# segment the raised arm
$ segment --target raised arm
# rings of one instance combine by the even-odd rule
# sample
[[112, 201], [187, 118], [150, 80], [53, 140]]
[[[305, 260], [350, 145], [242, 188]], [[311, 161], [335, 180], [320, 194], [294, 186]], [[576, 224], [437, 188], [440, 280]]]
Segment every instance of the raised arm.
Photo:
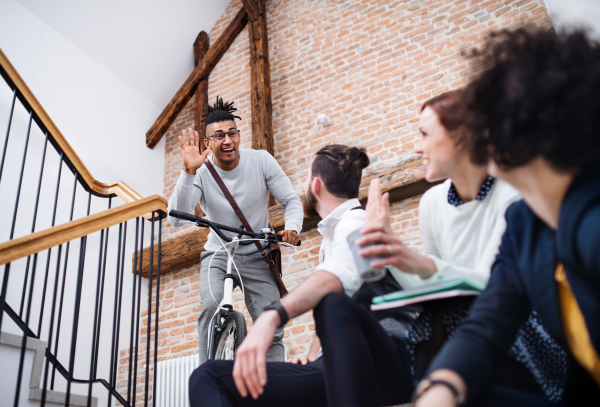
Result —
[[[199, 150], [199, 135], [197, 131], [192, 136], [192, 130], [190, 127], [189, 131], [183, 130], [183, 134], [179, 138], [182, 160], [182, 170], [171, 197], [169, 200], [169, 209], [172, 209], [193, 214], [195, 207], [199, 201], [201, 196], [201, 190], [198, 184], [195, 184], [196, 176], [196, 172], [203, 164], [207, 156], [211, 151], [210, 146], [201, 154]], [[169, 217], [169, 222], [174, 226], [181, 226], [186, 223], [174, 217]]]

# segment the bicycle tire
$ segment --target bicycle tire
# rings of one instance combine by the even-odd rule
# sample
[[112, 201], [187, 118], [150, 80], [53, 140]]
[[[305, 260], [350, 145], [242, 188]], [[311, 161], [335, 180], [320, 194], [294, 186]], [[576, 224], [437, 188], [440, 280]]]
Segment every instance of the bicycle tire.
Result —
[[225, 319], [222, 325], [223, 327], [221, 331], [217, 335], [213, 354], [211, 360], [234, 360], [236, 352], [247, 334], [245, 319], [242, 314], [236, 311], [232, 311]]

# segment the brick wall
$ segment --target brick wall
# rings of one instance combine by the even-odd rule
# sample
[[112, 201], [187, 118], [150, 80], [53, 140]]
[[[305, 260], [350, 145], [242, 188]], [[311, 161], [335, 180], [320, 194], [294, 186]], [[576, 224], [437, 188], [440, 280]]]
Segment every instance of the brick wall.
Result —
[[[465, 85], [469, 76], [469, 62], [460, 56], [461, 51], [479, 45], [487, 32], [504, 27], [515, 27], [525, 24], [550, 25], [543, 0], [424, 0], [400, 1], [267, 0], [267, 15], [271, 70], [275, 156], [299, 194], [313, 153], [325, 145], [335, 142], [366, 147], [374, 167], [394, 165], [411, 155], [418, 132], [418, 110], [423, 101], [438, 93]], [[198, 265], [161, 277], [161, 303], [159, 360], [197, 353], [196, 320], [199, 314]], [[213, 103], [216, 95], [235, 102], [242, 120], [238, 124], [242, 135], [241, 148], [249, 148], [251, 144], [250, 81], [248, 28], [241, 33], [213, 71], [209, 80], [209, 102]], [[291, 290], [314, 270], [321, 238], [315, 229], [301, 234], [302, 247], [296, 250], [284, 249], [284, 281]], [[164, 197], [170, 197], [181, 167], [177, 137], [183, 128], [193, 127], [193, 99], [166, 134]], [[393, 204], [394, 231], [417, 251], [421, 244], [417, 217], [419, 196]], [[285, 342], [288, 356], [307, 353], [315, 329], [311, 313], [290, 321], [285, 330]], [[234, 0], [209, 34], [214, 42], [241, 7], [240, 0]], [[190, 230], [164, 224], [163, 235], [167, 240]], [[326, 113], [332, 120], [332, 126], [322, 128], [315, 119], [319, 113]], [[243, 309], [241, 292], [235, 292], [236, 308]], [[144, 344], [146, 332], [143, 327], [141, 340]], [[251, 322], [245, 310], [249, 327]]]

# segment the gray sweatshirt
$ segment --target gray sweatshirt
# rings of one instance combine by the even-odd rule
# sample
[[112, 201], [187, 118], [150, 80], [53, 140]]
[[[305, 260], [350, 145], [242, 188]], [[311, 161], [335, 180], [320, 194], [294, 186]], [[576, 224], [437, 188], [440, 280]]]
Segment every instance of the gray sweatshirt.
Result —
[[[257, 232], [262, 228], [268, 227], [268, 206], [269, 190], [278, 202], [283, 205], [285, 216], [285, 229], [301, 232], [303, 220], [303, 206], [291, 183], [275, 159], [265, 150], [239, 149], [240, 161], [237, 167], [229, 171], [223, 171], [215, 164], [212, 156], [208, 157], [254, 231]], [[242, 224], [206, 166], [202, 165], [193, 177], [182, 170], [169, 202], [169, 209], [190, 213], [194, 213], [194, 208], [198, 202], [210, 221], [238, 228]], [[204, 248], [208, 251], [216, 251], [221, 245], [215, 233], [211, 230]], [[257, 253], [256, 245], [240, 246], [236, 253], [243, 254]], [[175, 226], [182, 226], [189, 223], [169, 216], [169, 222]], [[234, 236], [235, 233], [223, 231], [226, 236]]]

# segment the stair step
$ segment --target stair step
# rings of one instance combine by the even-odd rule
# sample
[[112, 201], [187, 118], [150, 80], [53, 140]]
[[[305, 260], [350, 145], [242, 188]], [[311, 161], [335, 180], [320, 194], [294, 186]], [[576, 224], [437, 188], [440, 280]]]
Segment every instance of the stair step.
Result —
[[[42, 390], [40, 387], [43, 374], [46, 346], [46, 342], [33, 338], [27, 338], [26, 349], [33, 352], [32, 366], [29, 376], [27, 371], [23, 371], [23, 379], [29, 377], [29, 384], [22, 383], [21, 399], [28, 397], [29, 400], [35, 402], [41, 402], [42, 394]], [[3, 389], [4, 396], [6, 397], [6, 390], [13, 392], [16, 385], [16, 377], [18, 370], [18, 361], [17, 366], [8, 373], [5, 372], [0, 378], [0, 389]], [[22, 345], [22, 336], [4, 332], [0, 333], [0, 345], [3, 345], [20, 349]], [[60, 391], [46, 390], [46, 402], [49, 406], [58, 405], [64, 406], [66, 399], [66, 393]], [[74, 394], [71, 394], [69, 406], [83, 407], [87, 406], [87, 396]], [[6, 383], [7, 374], [13, 374], [14, 380], [14, 384]], [[98, 397], [92, 397], [91, 403], [92, 407], [98, 407]], [[28, 385], [29, 391], [26, 396], [25, 391]], [[6, 366], [6, 361], [3, 357], [3, 365]], [[27, 366], [27, 354], [26, 359], [25, 366]], [[12, 381], [12, 377], [8, 379]]]

